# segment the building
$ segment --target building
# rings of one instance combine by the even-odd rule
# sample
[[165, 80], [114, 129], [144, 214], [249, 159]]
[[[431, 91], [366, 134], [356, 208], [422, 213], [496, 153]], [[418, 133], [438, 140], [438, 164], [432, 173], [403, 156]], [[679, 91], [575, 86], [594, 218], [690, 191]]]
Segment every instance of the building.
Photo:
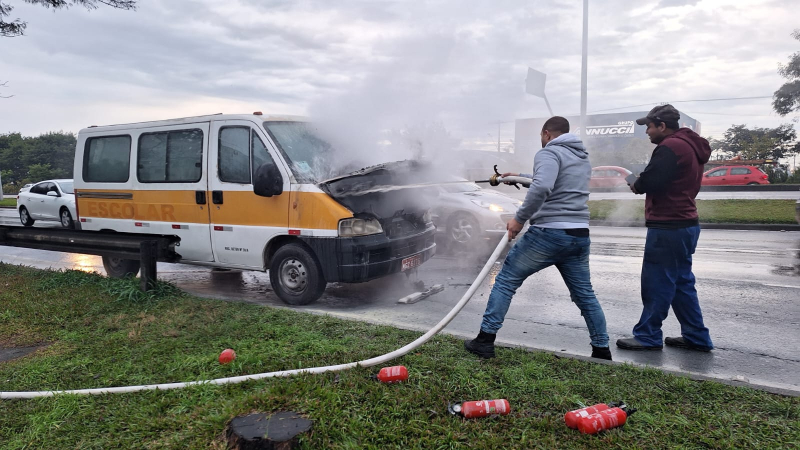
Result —
[[[646, 116], [648, 111], [586, 115], [586, 134], [585, 141], [593, 166], [604, 165], [614, 165], [628, 168], [632, 170], [641, 168], [648, 161], [654, 147], [647, 136], [645, 126], [636, 125], [635, 120]], [[532, 166], [533, 156], [541, 147], [540, 132], [547, 117], [537, 118], [519, 119], [515, 121], [515, 160], [520, 164]], [[700, 134], [700, 122], [681, 111], [680, 126], [689, 128]], [[571, 125], [571, 132], [580, 136], [580, 116], [565, 116]]]

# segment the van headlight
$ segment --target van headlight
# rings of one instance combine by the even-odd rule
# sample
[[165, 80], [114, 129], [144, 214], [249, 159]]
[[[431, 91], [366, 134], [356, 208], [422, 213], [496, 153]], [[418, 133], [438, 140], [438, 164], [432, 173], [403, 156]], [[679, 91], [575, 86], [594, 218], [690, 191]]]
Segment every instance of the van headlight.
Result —
[[359, 218], [347, 218], [339, 221], [338, 230], [339, 236], [344, 237], [362, 236], [383, 233], [382, 227], [379, 221], [374, 218], [365, 219]]

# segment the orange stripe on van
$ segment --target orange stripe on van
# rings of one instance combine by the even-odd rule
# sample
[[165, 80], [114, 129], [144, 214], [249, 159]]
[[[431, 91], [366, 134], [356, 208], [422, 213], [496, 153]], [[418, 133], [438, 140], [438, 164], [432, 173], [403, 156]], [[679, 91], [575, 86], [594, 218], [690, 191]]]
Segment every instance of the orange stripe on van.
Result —
[[78, 197], [77, 202], [82, 217], [125, 219], [140, 221], [159, 221], [193, 223], [208, 223], [209, 219], [207, 205], [197, 205], [195, 199], [195, 191], [162, 190], [156, 191], [107, 190], [91, 189], [83, 192], [121, 194], [132, 194], [132, 199], [114, 198], [107, 199]]
[[249, 191], [223, 191], [223, 203], [218, 205], [211, 203], [211, 192], [207, 192], [208, 203], [204, 205], [196, 204], [195, 190], [168, 190], [148, 191], [91, 189], [84, 192], [115, 194], [132, 194], [131, 199], [115, 198], [107, 199], [78, 197], [77, 202], [83, 218], [99, 218], [127, 219], [146, 222], [209, 223], [209, 211], [212, 224], [282, 227], [297, 229], [337, 230], [340, 219], [353, 217], [353, 213], [325, 193], [315, 192], [286, 192], [281, 195], [269, 198], [257, 196]]

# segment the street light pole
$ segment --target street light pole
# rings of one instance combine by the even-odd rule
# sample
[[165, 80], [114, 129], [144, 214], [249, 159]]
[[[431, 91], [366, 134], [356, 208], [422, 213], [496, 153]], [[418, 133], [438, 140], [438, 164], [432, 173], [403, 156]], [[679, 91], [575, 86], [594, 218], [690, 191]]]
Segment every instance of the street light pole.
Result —
[[583, 25], [582, 48], [581, 88], [581, 106], [580, 119], [581, 139], [584, 140], [586, 135], [585, 129], [586, 121], [587, 99], [587, 72], [588, 50], [588, 0], [583, 0]]

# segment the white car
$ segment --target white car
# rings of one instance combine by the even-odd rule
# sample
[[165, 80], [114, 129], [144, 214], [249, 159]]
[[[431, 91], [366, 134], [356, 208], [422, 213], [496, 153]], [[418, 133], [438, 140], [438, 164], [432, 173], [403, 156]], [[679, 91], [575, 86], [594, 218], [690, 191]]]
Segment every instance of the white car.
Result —
[[76, 210], [76, 204], [72, 179], [61, 179], [59, 180], [47, 180], [34, 184], [27, 192], [20, 192], [17, 203], [21, 223], [25, 226], [32, 226], [36, 220], [51, 221], [59, 221], [64, 228], [74, 228], [74, 218], [77, 217]]

